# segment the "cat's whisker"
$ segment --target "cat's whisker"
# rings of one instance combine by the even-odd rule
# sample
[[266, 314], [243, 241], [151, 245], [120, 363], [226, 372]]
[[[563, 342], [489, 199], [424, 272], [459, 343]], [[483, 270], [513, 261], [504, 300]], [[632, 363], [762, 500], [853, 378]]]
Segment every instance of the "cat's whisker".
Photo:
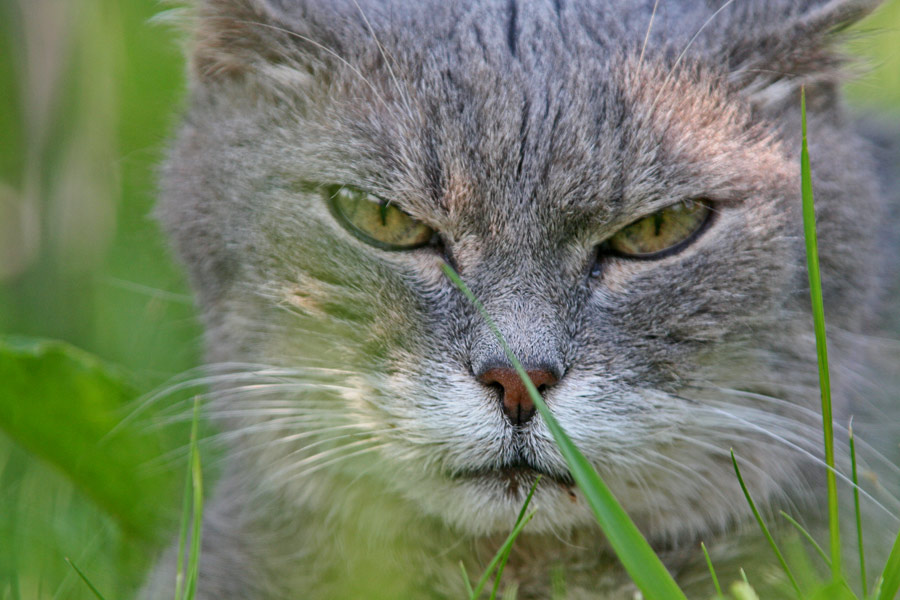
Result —
[[[292, 451], [281, 458], [287, 465], [275, 470], [271, 473], [276, 479], [285, 474], [294, 468], [317, 461], [334, 453], [344, 451], [375, 442], [379, 440], [367, 436], [367, 438], [346, 444], [342, 444], [336, 447], [327, 448], [310, 455], [309, 451], [331, 443], [332, 439], [327, 439], [319, 440], [307, 445]], [[345, 439], [348, 437], [346, 434], [338, 437]], [[303, 457], [298, 460], [293, 460], [298, 457]]]
[[[190, 397], [170, 404], [158, 412], [150, 422], [158, 424], [167, 420], [174, 422], [192, 419], [194, 402], [199, 401], [204, 408], [204, 413], [211, 416], [218, 410], [217, 405], [225, 401], [235, 402], [237, 408], [242, 403], [261, 408], [282, 409], [296, 408], [302, 397], [302, 403], [310, 407], [318, 405], [328, 407], [333, 401], [320, 398], [312, 399], [307, 397], [310, 391], [332, 391], [331, 387], [319, 387], [309, 384], [300, 389], [284, 384], [259, 384], [255, 386], [244, 386], [236, 389], [194, 394]], [[295, 396], [294, 400], [281, 400], [288, 392]], [[266, 399], [273, 395], [276, 399]]]
[[653, 114], [663, 93], [665, 92], [668, 85], [691, 46], [705, 29], [709, 25], [729, 6], [735, 1], [733, 0], [728, 0], [717, 9], [699, 28], [687, 43], [678, 56], [671, 67], [667, 76], [659, 90], [649, 110], [649, 114]]
[[[293, 422], [298, 424], [306, 422], [313, 422], [317, 419], [322, 419], [328, 415], [338, 415], [339, 413], [332, 409], [324, 409], [320, 408], [305, 410], [301, 413], [297, 410], [286, 413], [264, 410], [229, 410], [226, 415], [218, 414], [210, 416], [211, 420], [240, 418], [247, 419], [267, 419], [263, 422], [270, 423], [278, 422], [279, 418], [283, 422]], [[180, 423], [189, 423], [192, 419], [192, 415], [186, 414], [181, 414], [155, 422], [155, 429], [165, 428]]]
[[[389, 442], [383, 442], [377, 439], [368, 438], [326, 450], [313, 455], [291, 463], [265, 475], [276, 481], [283, 479], [290, 481], [294, 481], [299, 478], [304, 477], [340, 460], [344, 460], [372, 452], [378, 449], [389, 446]], [[341, 454], [349, 450], [353, 451], [346, 454]]]
[[207, 374], [197, 377], [190, 377], [183, 379], [187, 374], [196, 373], [206, 373], [211, 369], [208, 367], [200, 367], [187, 371], [175, 379], [175, 383], [168, 384], [159, 389], [142, 396], [136, 399], [126, 407], [127, 414], [104, 436], [104, 440], [114, 435], [124, 427], [132, 422], [153, 405], [158, 403], [181, 392], [196, 388], [204, 388], [227, 380], [236, 377], [246, 377], [246, 374], [239, 373], [213, 374]]
[[[243, 446], [233, 452], [232, 456], [237, 457], [254, 454], [261, 450], [264, 451], [282, 445], [289, 445], [299, 440], [316, 437], [315, 441], [291, 452], [287, 458], [291, 458], [297, 455], [301, 455], [311, 449], [341, 441], [364, 437], [366, 439], [350, 444], [342, 444], [327, 451], [350, 447], [365, 441], [376, 441], [378, 435], [389, 432], [389, 429], [377, 429], [354, 431], [321, 439], [321, 433], [331, 433], [345, 431], [349, 429], [360, 429], [355, 425], [349, 426], [339, 426], [322, 428], [318, 430], [306, 432], [310, 435], [295, 434], [253, 445]], [[240, 438], [239, 432], [236, 431], [234, 438]], [[247, 432], [251, 434], [260, 432]], [[304, 459], [298, 462], [302, 463]]]
[[859, 486], [855, 486], [850, 478], [836, 468], [832, 469], [824, 460], [796, 443], [784, 437], [766, 429], [749, 420], [722, 409], [710, 407], [710, 410], [713, 410], [722, 415], [733, 419], [768, 437], [785, 445], [795, 450], [818, 465], [832, 472], [842, 481], [851, 487], [855, 487], [871, 502], [894, 520], [900, 523], [900, 517], [895, 516], [892, 512], [866, 490]]
[[[811, 440], [817, 440], [811, 445], [818, 447], [821, 431], [821, 413], [814, 409], [772, 396], [749, 391], [726, 388], [715, 386], [716, 391], [725, 394], [754, 400], [776, 405], [783, 414], [773, 414], [772, 419], [779, 424], [785, 417], [784, 412], [796, 412], [812, 418], [813, 422], [804, 422], [802, 426], [809, 432]], [[876, 460], [880, 466], [889, 470], [896, 474], [900, 474], [900, 467], [860, 436], [857, 431], [855, 442], [857, 447], [864, 450], [867, 461]], [[836, 446], [843, 451], [844, 458], [848, 459], [849, 445], [842, 439], [835, 439]], [[850, 432], [847, 427], [835, 421], [833, 425], [834, 430], [841, 433], [846, 438]]]
[[309, 44], [323, 51], [337, 59], [338, 61], [355, 74], [368, 86], [375, 96], [386, 109], [390, 110], [390, 106], [374, 84], [357, 68], [335, 51], [312, 38], [291, 30], [273, 25], [256, 21], [238, 20], [237, 22], [247, 25], [267, 28], [287, 35]]
[[285, 481], [292, 483], [298, 480], [309, 476], [325, 468], [332, 467], [336, 464], [360, 456], [373, 453], [390, 445], [387, 443], [382, 443], [363, 448], [350, 453], [332, 458], [321, 463], [312, 465], [305, 469], [299, 472], [290, 474]]
[[[798, 510], [791, 495], [784, 493], [779, 481], [771, 472], [771, 465], [759, 465], [754, 461], [752, 456], [739, 456], [741, 468], [744, 473], [754, 473], [771, 484], [771, 489], [775, 490], [789, 505], [794, 511]], [[734, 442], [739, 440], [732, 438], [728, 439], [729, 447], [720, 446], [693, 435], [682, 434], [676, 437], [681, 441], [703, 449], [713, 456], [717, 456], [730, 462], [731, 451]], [[803, 486], [803, 490], [795, 496], [806, 497], [812, 491], [808, 483], [801, 479], [794, 479], [795, 490], [798, 485]], [[707, 476], [708, 489], [714, 488], [718, 491], [722, 484], [721, 481], [711, 481]], [[732, 483], [737, 486], [736, 477]], [[748, 439], [745, 435], [740, 439]], [[689, 476], [692, 473], [688, 469]]]
[[415, 123], [414, 113], [413, 112], [408, 91], [404, 91], [391, 65], [394, 61], [378, 38], [367, 16], [357, 0], [352, 0], [370, 33], [370, 34], [384, 61], [390, 77], [400, 97], [404, 104], [411, 123]]
[[652, 28], [659, 4], [659, 0], [655, 0], [651, 13], [646, 33], [642, 44], [641, 51], [639, 58], [639, 69], [642, 64]]
[[[363, 428], [358, 424], [343, 424], [327, 427], [318, 427], [287, 435], [267, 439], [263, 442], [251, 445], [243, 445], [230, 451], [229, 457], [239, 457], [259, 451], [293, 443], [307, 438], [321, 438], [310, 444], [292, 453], [292, 455], [316, 446], [361, 436], [375, 436], [390, 432], [390, 429]], [[248, 438], [256, 434], [277, 432], [285, 429], [285, 427], [266, 427], [269, 423], [259, 423], [203, 437], [198, 442], [204, 452], [210, 451], [215, 446]], [[144, 468], [157, 468], [167, 471], [190, 455], [191, 447], [189, 443], [169, 451], [146, 463]], [[348, 431], [352, 433], [323, 438], [323, 435]], [[321, 423], [322, 419], [318, 417], [308, 422], [313, 424]]]

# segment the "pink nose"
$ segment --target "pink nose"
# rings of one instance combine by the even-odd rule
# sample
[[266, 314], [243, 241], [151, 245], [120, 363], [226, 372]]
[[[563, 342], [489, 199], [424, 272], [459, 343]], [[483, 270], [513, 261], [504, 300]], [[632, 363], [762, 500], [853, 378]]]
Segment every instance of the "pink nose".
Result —
[[[514, 425], [523, 425], [531, 419], [535, 412], [535, 406], [529, 395], [525, 384], [514, 369], [505, 367], [496, 367], [488, 370], [477, 377], [478, 381], [485, 385], [500, 388], [503, 410], [510, 423]], [[531, 369], [526, 371], [534, 386], [542, 393], [549, 386], [555, 384], [558, 380], [554, 374], [546, 370], [540, 369]]]

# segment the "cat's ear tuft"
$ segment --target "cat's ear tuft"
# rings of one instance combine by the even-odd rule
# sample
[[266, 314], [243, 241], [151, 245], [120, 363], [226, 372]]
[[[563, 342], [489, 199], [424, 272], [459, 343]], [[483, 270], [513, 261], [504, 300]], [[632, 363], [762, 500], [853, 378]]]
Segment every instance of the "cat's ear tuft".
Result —
[[298, 15], [288, 13], [278, 0], [195, 0], [195, 17], [193, 31], [193, 46], [190, 55], [190, 68], [195, 79], [204, 82], [252, 76], [256, 78], [270, 76], [273, 80], [296, 79], [287, 84], [301, 83], [310, 77], [302, 46], [307, 37], [297, 31]]
[[880, 0], [768, 0], [757, 2], [732, 1], [720, 2], [724, 26], [711, 28], [719, 39], [717, 45], [728, 52], [728, 62], [734, 84], [745, 90], [752, 99], [761, 104], [776, 102], [794, 92], [801, 85], [813, 85], [832, 82], [839, 78], [846, 58], [835, 48], [839, 32], [866, 16], [880, 4]]

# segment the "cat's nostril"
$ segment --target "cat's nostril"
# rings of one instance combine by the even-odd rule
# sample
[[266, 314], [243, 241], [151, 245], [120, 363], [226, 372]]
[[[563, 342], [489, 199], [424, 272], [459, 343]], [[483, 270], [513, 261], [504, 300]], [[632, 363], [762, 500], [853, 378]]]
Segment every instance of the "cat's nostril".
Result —
[[[535, 415], [535, 407], [526, 386], [514, 369], [507, 367], [494, 367], [484, 371], [476, 377], [484, 386], [499, 389], [503, 411], [510, 423], [517, 426], [526, 424]], [[559, 380], [550, 370], [541, 369], [525, 369], [532, 382], [541, 394]]]

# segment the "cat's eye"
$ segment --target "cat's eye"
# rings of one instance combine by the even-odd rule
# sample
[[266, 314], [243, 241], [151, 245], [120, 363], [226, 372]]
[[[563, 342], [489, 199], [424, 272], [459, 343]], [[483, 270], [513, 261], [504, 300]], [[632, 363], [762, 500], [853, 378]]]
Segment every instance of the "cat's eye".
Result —
[[679, 251], [693, 241], [709, 222], [712, 212], [708, 202], [701, 200], [686, 200], [665, 208], [630, 224], [607, 240], [606, 247], [612, 253], [629, 258], [650, 259], [661, 258]]
[[332, 211], [344, 227], [355, 236], [370, 245], [389, 250], [404, 250], [418, 248], [430, 242], [434, 236], [434, 230], [409, 215], [390, 203], [362, 190], [347, 186], [333, 186], [326, 188], [327, 198]]

